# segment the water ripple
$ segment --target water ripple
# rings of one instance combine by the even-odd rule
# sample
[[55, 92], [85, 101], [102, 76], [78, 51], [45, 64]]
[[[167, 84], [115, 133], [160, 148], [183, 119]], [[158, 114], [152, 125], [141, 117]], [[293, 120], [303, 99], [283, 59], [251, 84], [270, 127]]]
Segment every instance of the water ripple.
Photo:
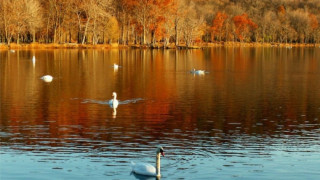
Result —
[[[109, 105], [109, 100], [104, 101], [91, 99], [85, 99], [80, 103], [87, 103], [98, 104], [105, 105]], [[136, 98], [127, 100], [122, 100], [120, 101], [119, 99], [119, 104], [123, 104], [121, 105], [127, 104], [136, 103], [140, 101], [144, 101], [143, 100], [142, 98]]]

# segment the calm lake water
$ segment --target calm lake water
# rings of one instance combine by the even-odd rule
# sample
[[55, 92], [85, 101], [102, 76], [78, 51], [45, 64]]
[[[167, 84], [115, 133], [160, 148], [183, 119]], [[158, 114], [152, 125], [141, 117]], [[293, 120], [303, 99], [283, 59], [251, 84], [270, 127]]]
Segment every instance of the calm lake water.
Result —
[[[40, 50], [0, 51], [0, 179], [40, 179], [148, 179], [131, 173], [131, 161], [155, 164], [155, 147], [161, 144], [165, 150], [165, 156], [161, 160], [162, 179], [320, 179], [320, 48], [213, 48], [200, 50]], [[107, 103], [112, 97], [112, 92], [117, 92], [120, 103], [117, 109], [111, 108]], [[52, 83], [44, 82], [41, 77], [47, 74], [54, 76]], [[208, 71], [203, 75], [189, 73], [192, 68]], [[113, 68], [113, 63], [120, 64], [118, 71]], [[32, 61], [32, 56], [36, 56], [36, 61]]]

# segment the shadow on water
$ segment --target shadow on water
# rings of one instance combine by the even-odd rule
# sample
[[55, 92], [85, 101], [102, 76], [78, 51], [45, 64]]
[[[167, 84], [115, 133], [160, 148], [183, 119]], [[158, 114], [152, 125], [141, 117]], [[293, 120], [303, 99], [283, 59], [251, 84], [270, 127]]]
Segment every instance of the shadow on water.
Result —
[[131, 172], [130, 175], [133, 175], [136, 179], [141, 180], [159, 180], [162, 178], [158, 177], [146, 176], [137, 174], [133, 172]]

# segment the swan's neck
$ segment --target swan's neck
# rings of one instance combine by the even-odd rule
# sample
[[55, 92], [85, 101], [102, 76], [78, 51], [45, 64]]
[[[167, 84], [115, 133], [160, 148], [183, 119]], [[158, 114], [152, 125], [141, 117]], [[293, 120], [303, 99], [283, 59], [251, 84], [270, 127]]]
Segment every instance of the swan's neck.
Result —
[[117, 99], [117, 95], [114, 95], [113, 101], [114, 99], [113, 103], [116, 99], [117, 101], [116, 97]]
[[157, 153], [156, 160], [156, 176], [159, 177], [161, 176], [160, 171], [160, 153]]

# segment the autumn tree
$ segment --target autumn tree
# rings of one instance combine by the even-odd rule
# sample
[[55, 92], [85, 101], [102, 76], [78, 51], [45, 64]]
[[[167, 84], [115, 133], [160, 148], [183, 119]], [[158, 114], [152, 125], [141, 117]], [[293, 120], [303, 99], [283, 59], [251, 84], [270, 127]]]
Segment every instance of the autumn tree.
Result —
[[233, 21], [236, 27], [236, 34], [238, 38], [241, 42], [246, 39], [250, 32], [251, 31], [257, 28], [257, 25], [250, 19], [246, 13], [244, 13], [244, 14], [233, 17]]
[[211, 40], [213, 43], [215, 34], [219, 35], [218, 36], [219, 41], [221, 41], [222, 36], [224, 32], [225, 28], [224, 29], [225, 24], [225, 20], [226, 20], [228, 16], [226, 14], [219, 11], [216, 15], [214, 19], [213, 20], [211, 28], [212, 33], [211, 38], [212, 38]]
[[308, 13], [305, 12], [301, 10], [296, 10], [289, 13], [290, 22], [290, 25], [294, 28], [297, 33], [298, 37], [300, 43], [304, 43], [307, 38], [307, 37], [309, 34], [309, 22], [310, 24], [309, 20]]
[[119, 36], [119, 27], [117, 19], [113, 16], [112, 16], [110, 17], [109, 17], [104, 28], [104, 40], [105, 38], [107, 43], [108, 42], [110, 44], [117, 41]]
[[311, 13], [308, 15], [309, 19], [309, 23], [308, 23], [310, 27], [310, 32], [311, 36], [310, 37], [312, 40], [312, 42], [316, 42], [316, 38], [317, 36], [316, 34], [318, 29], [319, 32], [318, 26], [319, 28], [319, 25], [316, 15], [315, 15]]
[[277, 21], [280, 25], [279, 24], [279, 29], [277, 34], [279, 35], [279, 41], [282, 42], [286, 42], [286, 44], [288, 40], [288, 36], [291, 26], [290, 28], [290, 23], [287, 16], [287, 13], [284, 6], [282, 5], [278, 7], [277, 16], [278, 17]]
[[189, 45], [196, 41], [209, 40], [211, 34], [211, 40], [226, 41], [252, 41], [316, 43], [320, 41], [319, 16], [320, 3], [314, 0], [295, 1], [291, 0], [273, 0], [267, 1], [253, 0], [135, 0], [20, 0], [0, 0], [0, 38], [9, 44], [13, 41], [34, 42], [63, 43], [67, 42], [90, 43], [118, 42], [123, 45], [134, 41], [143, 44], [155, 43], [162, 40], [166, 46], [172, 40], [177, 45], [182, 41]]
[[37, 0], [25, 0], [25, 16], [26, 14], [25, 21], [26, 25], [28, 30], [32, 36], [33, 42], [37, 41], [36, 40], [36, 31], [40, 28], [42, 27], [42, 8], [39, 1]]
[[133, 6], [133, 13], [136, 19], [136, 20], [142, 28], [142, 33], [141, 44], [145, 44], [147, 43], [146, 38], [147, 33], [149, 24], [149, 18], [151, 14], [153, 0], [131, 0], [134, 1], [130, 4]]
[[164, 47], [166, 47], [169, 43], [169, 41], [170, 37], [174, 37], [175, 33], [175, 19], [176, 5], [173, 0], [172, 2], [171, 0], [170, 8], [167, 8], [166, 14], [165, 12], [164, 15], [165, 20], [163, 25], [163, 29]]
[[227, 4], [225, 8], [224, 6], [225, 11], [228, 16], [226, 20], [225, 21], [225, 37], [226, 41], [235, 41], [236, 39], [236, 28], [233, 19], [233, 17], [237, 15], [242, 14], [245, 12], [243, 8], [240, 6], [233, 4], [229, 4], [228, 6]]
[[68, 6], [68, 2], [63, 0], [46, 0], [48, 1], [42, 0], [46, 7], [45, 9], [46, 24], [47, 42], [49, 42], [49, 36], [52, 38], [50, 38], [54, 43], [58, 43], [62, 41], [61, 40], [63, 29], [62, 24], [63, 26], [65, 15], [67, 14]]
[[2, 24], [2, 28], [4, 29], [5, 37], [7, 44], [10, 45], [12, 38], [12, 37], [15, 33], [15, 27], [14, 20], [15, 22], [14, 15], [14, 9], [13, 4], [11, 1], [7, 0], [2, 0], [4, 1], [0, 1], [0, 6], [1, 16], [0, 16]]
[[174, 34], [175, 46], [179, 45], [179, 41], [182, 33], [182, 27], [184, 19], [186, 16], [188, 11], [187, 4], [185, 0], [177, 0], [173, 2], [173, 16]]
[[263, 19], [262, 18], [263, 23], [261, 23], [262, 32], [263, 36], [263, 42], [267, 41], [268, 42], [274, 42], [277, 38], [278, 32], [280, 31], [281, 25], [279, 20], [277, 17], [276, 13], [272, 11], [269, 11], [265, 13]]
[[169, 23], [166, 24], [165, 22], [167, 21], [171, 21], [172, 20], [172, 16], [169, 15], [173, 12], [169, 10], [172, 9], [173, 5], [173, 0], [157, 0], [152, 3], [151, 10], [151, 15], [150, 13], [151, 18], [149, 18], [149, 30], [151, 33], [152, 44], [154, 44], [158, 39], [158, 41], [164, 38], [167, 28], [166, 30], [165, 25], [169, 25]]
[[194, 40], [201, 40], [201, 37], [204, 33], [205, 26], [204, 25], [204, 21], [203, 17], [198, 17], [198, 16], [194, 8], [194, 4], [195, 3], [191, 2], [187, 5], [187, 11], [186, 15], [183, 20], [182, 25], [182, 32], [184, 37], [184, 41], [185, 41], [187, 47], [193, 44]]
[[17, 43], [19, 43], [21, 35], [22, 35], [27, 32], [27, 28], [28, 26], [27, 21], [30, 20], [30, 12], [26, 11], [25, 12], [25, 8], [28, 4], [29, 0], [23, 0], [19, 1], [13, 0], [15, 1], [7, 0], [2, 0], [0, 6], [1, 16], [3, 23], [3, 27], [5, 32], [5, 36], [8, 44], [9, 46], [11, 42], [13, 37], [15, 37], [17, 41]]
[[113, 8], [112, 10], [118, 22], [119, 26], [119, 32], [120, 30], [119, 37], [119, 43], [122, 44], [128, 44], [130, 40], [130, 35], [129, 35], [131, 27], [133, 10], [135, 2], [136, 1], [130, 0], [112, 0]]

